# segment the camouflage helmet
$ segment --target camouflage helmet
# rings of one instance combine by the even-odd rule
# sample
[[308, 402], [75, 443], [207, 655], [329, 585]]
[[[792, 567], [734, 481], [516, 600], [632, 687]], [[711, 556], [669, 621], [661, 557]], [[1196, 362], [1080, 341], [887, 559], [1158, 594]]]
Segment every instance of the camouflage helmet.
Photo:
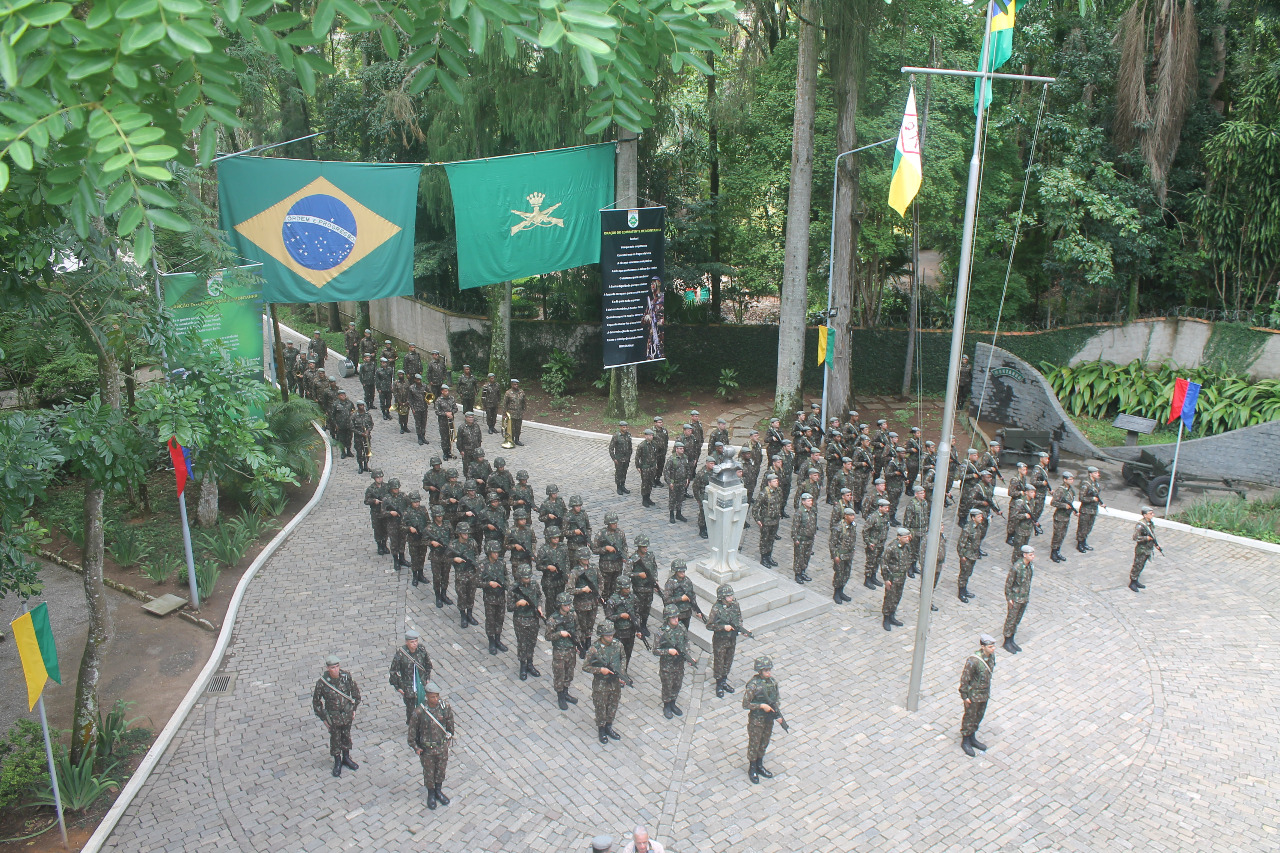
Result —
[[459, 477], [459, 473], [458, 469], [454, 467], [446, 468], [446, 474], [449, 479], [455, 479]]
[[663, 616], [665, 619], [678, 618], [680, 614], [680, 610], [679, 607], [673, 604], [669, 604], [664, 607], [663, 612]]
[[605, 619], [597, 626], [596, 631], [597, 635], [601, 637], [607, 636], [611, 636], [615, 634], [615, 626], [612, 619]]
[[628, 590], [632, 589], [633, 584], [630, 578], [627, 574], [623, 573], [619, 577], [616, 583], [616, 587], [619, 591], [624, 589]]
[[502, 543], [495, 539], [491, 539], [486, 542], [486, 549], [485, 547], [486, 554], [500, 554], [502, 549]]
[[476, 448], [473, 452], [473, 456], [477, 458], [485, 457], [485, 452], [482, 447], [480, 448]]
[[578, 495], [573, 495], [570, 497], [569, 506], [572, 507], [579, 507], [583, 505], [582, 498]]
[[[487, 502], [492, 503], [498, 503], [501, 501], [501, 497], [496, 490], [488, 494]], [[468, 489], [472, 491], [475, 487], [468, 483]]]
[[495, 467], [500, 468], [505, 467], [506, 461], [504, 457], [497, 457], [494, 461]]
[[546, 528], [545, 534], [548, 538], [559, 537], [563, 534], [560, 527], [553, 525]]
[[408, 493], [408, 500], [412, 503], [420, 503], [422, 499], [421, 493], [417, 490], [415, 490]]
[[722, 584], [717, 587], [717, 596], [722, 599], [726, 597], [734, 594], [732, 586], [726, 583], [727, 584]]
[[525, 563], [517, 565], [514, 570], [514, 576], [518, 579], [526, 579], [531, 577], [532, 573], [532, 565]]
[[437, 504], [430, 507], [430, 514], [433, 518], [440, 517], [442, 518], [444, 514], [444, 510], [443, 506]]
[[519, 470], [516, 475], [516, 479], [522, 482], [528, 480], [530, 475], [527, 471], [523, 470]]
[[550, 495], [558, 493], [559, 489], [558, 485], [551, 483], [547, 485], [545, 490], [547, 495]]
[[648, 547], [650, 543], [650, 539], [647, 535], [641, 534], [633, 540], [634, 544], [638, 547]]
[[392, 478], [388, 483], [388, 487], [391, 489], [399, 489], [401, 484], [399, 478]]
[[557, 606], [561, 607], [573, 605], [573, 597], [572, 593], [566, 592], [561, 592], [556, 599]]
[[431, 457], [429, 464], [432, 466], [442, 465], [443, 460], [440, 456], [436, 455]]
[[371, 478], [376, 479], [383, 478], [385, 475], [383, 469], [380, 468], [376, 469], [372, 469], [371, 474]]
[[527, 510], [522, 508], [514, 510], [513, 517], [516, 520], [527, 520], [529, 517]]
[[470, 525], [466, 522], [458, 522], [455, 526], [455, 532], [459, 534], [465, 533], [469, 534], [471, 531]]
[[609, 512], [605, 514], [604, 519], [605, 524], [614, 524], [618, 523], [619, 518], [616, 512]]
[[671, 564], [671, 569], [673, 572], [680, 571], [687, 571], [687, 564], [685, 560], [676, 557]]
[[761, 672], [765, 670], [771, 670], [773, 667], [773, 662], [769, 656], [762, 656], [755, 659], [754, 664], [754, 670], [757, 672]]

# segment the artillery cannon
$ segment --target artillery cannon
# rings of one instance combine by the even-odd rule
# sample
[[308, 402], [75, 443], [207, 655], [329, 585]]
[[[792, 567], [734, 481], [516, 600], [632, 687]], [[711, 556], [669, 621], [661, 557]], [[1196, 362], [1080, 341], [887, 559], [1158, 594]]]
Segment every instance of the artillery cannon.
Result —
[[1124, 483], [1144, 493], [1152, 504], [1163, 507], [1171, 499], [1170, 490], [1175, 497], [1181, 484], [1194, 484], [1203, 490], [1233, 492], [1244, 500], [1247, 491], [1236, 482], [1225, 478], [1217, 479], [1201, 477], [1178, 471], [1176, 481], [1171, 484], [1169, 463], [1162, 461], [1147, 450], [1142, 450], [1137, 461], [1128, 461], [1123, 463], [1121, 472]]

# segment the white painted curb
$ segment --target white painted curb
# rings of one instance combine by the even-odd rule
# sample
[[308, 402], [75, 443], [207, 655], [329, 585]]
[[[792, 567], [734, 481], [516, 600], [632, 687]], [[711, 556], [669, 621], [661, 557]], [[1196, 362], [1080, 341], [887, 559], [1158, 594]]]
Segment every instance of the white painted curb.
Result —
[[235, 588], [221, 631], [208, 661], [114, 803], [84, 847], [81, 853], [98, 853], [119, 821], [156, 768], [215, 673], [221, 665], [232, 637], [238, 612], [248, 586], [258, 572], [318, 504], [324, 495], [331, 476], [333, 459], [329, 441], [320, 424], [313, 421], [313, 426], [324, 442], [326, 450], [325, 466], [314, 496], [283, 529], [270, 541], [250, 566]]

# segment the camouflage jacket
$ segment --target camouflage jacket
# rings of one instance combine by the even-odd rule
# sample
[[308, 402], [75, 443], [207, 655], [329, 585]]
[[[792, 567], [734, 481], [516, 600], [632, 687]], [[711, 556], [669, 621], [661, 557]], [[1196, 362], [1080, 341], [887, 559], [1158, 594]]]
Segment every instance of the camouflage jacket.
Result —
[[1023, 603], [1028, 602], [1030, 589], [1034, 571], [1034, 564], [1020, 559], [1012, 565], [1007, 576], [1005, 586], [1005, 598], [1009, 601]]
[[482, 406], [487, 409], [495, 409], [499, 407], [502, 395], [502, 391], [499, 385], [495, 382], [486, 382], [481, 385], [480, 391]]
[[887, 544], [882, 554], [879, 568], [882, 577], [890, 581], [901, 583], [913, 561], [913, 549], [910, 543], [904, 544], [895, 538], [892, 543]]
[[[543, 603], [543, 594], [539, 585], [531, 579], [523, 582], [514, 578], [509, 585], [509, 593], [507, 597], [507, 610], [513, 614], [513, 620], [519, 619], [524, 621], [536, 620]], [[524, 605], [516, 604], [521, 600], [526, 601]]]
[[782, 508], [783, 495], [780, 487], [772, 487], [766, 487], [758, 491], [752, 504], [752, 512], [754, 520], [767, 524], [776, 524], [780, 519]]
[[[511, 576], [506, 561], [500, 558], [496, 560], [490, 560], [487, 556], [479, 563], [479, 577], [478, 586], [488, 595], [494, 595], [502, 593], [511, 586]], [[498, 588], [490, 586], [490, 582], [500, 584]]]
[[635, 467], [642, 472], [649, 472], [656, 471], [658, 464], [658, 451], [656, 439], [650, 438], [640, 442], [635, 453]]
[[314, 714], [329, 725], [351, 725], [355, 711], [361, 701], [361, 693], [349, 672], [341, 669], [337, 679], [331, 679], [327, 672], [319, 678], [313, 690], [312, 703]]
[[[741, 605], [736, 601], [728, 603], [719, 600], [710, 608], [706, 623], [708, 630], [714, 634], [718, 632], [736, 637], [736, 633], [745, 630], [742, 621]], [[725, 626], [730, 626], [735, 630], [732, 632], [724, 632]]]
[[550, 498], [546, 499], [537, 508], [539, 519], [545, 526], [557, 525], [561, 527], [566, 519], [568, 511], [563, 500], [556, 496], [554, 499]]
[[442, 697], [436, 708], [430, 708], [424, 704], [418, 706], [411, 717], [408, 732], [408, 740], [410, 748], [433, 754], [439, 753], [447, 749], [448, 738], [446, 733], [453, 736], [455, 723], [452, 709]]
[[669, 487], [674, 488], [678, 486], [682, 488], [688, 484], [688, 475], [689, 457], [673, 454], [667, 459], [663, 476], [667, 482]]
[[564, 517], [562, 528], [563, 533], [567, 542], [574, 545], [581, 546], [588, 545], [590, 541], [591, 527], [588, 515], [585, 510], [570, 510]]
[[370, 438], [374, 425], [373, 416], [367, 411], [363, 413], [358, 411], [352, 416], [351, 423], [351, 427], [357, 437], [363, 437], [362, 440], [366, 440]]
[[451, 558], [456, 559], [461, 558], [463, 562], [454, 564], [455, 573], [464, 573], [475, 574], [478, 570], [478, 548], [473, 538], [468, 538], [464, 543], [461, 539], [455, 538], [449, 544]]
[[838, 526], [833, 527], [829, 537], [829, 551], [833, 560], [848, 560], [852, 558], [856, 550], [857, 538], [857, 528], [854, 522], [845, 523], [842, 519]]
[[[567, 589], [573, 593], [575, 610], [582, 611], [591, 611], [595, 609], [602, 588], [598, 570], [589, 564], [585, 566], [580, 565], [571, 572]], [[579, 592], [585, 588], [589, 588], [589, 592]]]
[[357, 375], [362, 386], [373, 386], [375, 383], [375, 375], [378, 368], [372, 361], [361, 361], [357, 368]]
[[979, 548], [982, 537], [982, 529], [974, 520], [970, 519], [963, 528], [958, 543], [958, 556], [964, 559], [976, 561], [979, 557]]
[[426, 509], [420, 504], [416, 509], [410, 504], [405, 510], [401, 518], [401, 523], [406, 534], [412, 542], [420, 543], [429, 525]]
[[[668, 624], [664, 626], [653, 644], [653, 654], [669, 666], [684, 666], [688, 653], [688, 633], [684, 626], [678, 623], [673, 626]], [[672, 648], [680, 654], [672, 656], [668, 653]]]
[[1102, 500], [1099, 484], [1087, 476], [1078, 491], [1080, 504], [1079, 510], [1080, 514], [1097, 514]]
[[888, 499], [887, 492], [881, 492], [877, 489], [871, 489], [865, 493], [860, 507], [862, 516], [865, 521], [877, 513], [878, 500], [883, 499]]
[[[402, 366], [406, 373], [407, 377], [411, 380], [415, 375], [423, 373], [423, 362], [421, 353], [415, 351], [405, 353]], [[392, 347], [385, 347], [382, 351], [382, 357], [388, 358], [388, 363], [394, 366], [397, 356], [396, 350]]]
[[797, 511], [792, 520], [791, 529], [792, 541], [798, 543], [812, 543], [816, 537], [818, 517], [817, 507], [807, 508], [802, 505]]
[[390, 491], [389, 487], [385, 483], [379, 484], [375, 482], [370, 484], [365, 490], [364, 499], [364, 503], [369, 506], [372, 513], [380, 514], [382, 501]]
[[991, 678], [995, 663], [995, 657], [994, 652], [989, 655], [985, 655], [981, 651], [971, 654], [965, 663], [961, 676], [959, 690], [961, 698], [966, 700], [984, 702], [989, 699]]
[[[548, 616], [544, 636], [551, 644], [553, 649], [565, 650], [577, 647], [576, 630], [576, 617], [571, 609], [567, 615], [558, 609]], [[569, 637], [560, 636], [561, 631], [568, 632]]]
[[458, 449], [464, 456], [469, 455], [482, 447], [483, 440], [480, 426], [474, 422], [460, 424], [454, 441]]
[[407, 413], [406, 410], [409, 406], [409, 393], [410, 383], [407, 381], [396, 381], [392, 387], [392, 391], [394, 399], [394, 403], [399, 413]]
[[[664, 589], [664, 600], [666, 604], [675, 605], [679, 610], [682, 617], [694, 609], [696, 602], [696, 594], [692, 581], [686, 576], [682, 581], [673, 573], [666, 583]], [[684, 598], [688, 598], [687, 602]]]
[[[596, 533], [591, 550], [598, 555], [601, 562], [622, 562], [626, 560], [628, 547], [625, 533], [620, 529], [610, 530], [607, 526]], [[605, 547], [613, 547], [614, 551], [606, 551]]]
[[875, 512], [864, 525], [862, 534], [864, 543], [868, 548], [884, 546], [887, 538], [890, 519], [888, 513]]
[[[604, 609], [606, 617], [614, 621], [616, 633], [619, 638], [630, 638], [636, 634], [636, 625], [634, 619], [638, 604], [634, 594], [623, 595], [619, 592], [615, 592], [606, 602]], [[619, 614], [627, 614], [625, 619]]]
[[442, 391], [440, 395], [436, 397], [433, 405], [437, 417], [448, 420], [451, 414], [456, 414], [457, 408], [457, 399], [450, 394], [446, 394]]
[[[656, 588], [658, 584], [656, 558], [650, 551], [645, 553], [633, 555], [631, 562], [631, 578], [634, 591], [641, 591]], [[643, 573], [644, 577], [640, 577]]]
[[447, 366], [443, 358], [432, 358], [427, 365], [426, 372], [424, 378], [428, 384], [435, 386], [445, 383], [448, 373]]
[[411, 411], [421, 413], [425, 413], [427, 407], [426, 396], [429, 390], [426, 386], [416, 381], [408, 383], [407, 392], [407, 404]]
[[1133, 540], [1136, 544], [1135, 549], [1135, 553], [1139, 555], [1148, 555], [1152, 553], [1156, 544], [1156, 540], [1152, 529], [1152, 525], [1145, 521], [1139, 521], [1135, 526], [1133, 536]]
[[405, 646], [399, 647], [393, 657], [390, 665], [389, 682], [393, 688], [403, 691], [406, 696], [414, 695], [415, 684], [414, 677], [416, 668], [419, 681], [424, 685], [430, 678], [432, 664], [425, 645], [420, 641], [417, 650], [412, 652]]
[[523, 509], [530, 514], [531, 520], [535, 507], [535, 500], [532, 488], [526, 484], [517, 483], [510, 487], [508, 494], [508, 502], [513, 511], [517, 509]]
[[925, 500], [912, 497], [908, 502], [904, 511], [904, 526], [915, 532], [927, 530], [930, 512], [929, 506]]
[[473, 375], [468, 375], [464, 373], [458, 377], [455, 384], [455, 388], [458, 397], [462, 400], [467, 400], [474, 401], [478, 385], [478, 378]]
[[1009, 520], [1011, 531], [1023, 535], [1030, 535], [1034, 528], [1034, 514], [1030, 505], [1024, 497], [1014, 499], [1009, 508]]
[[829, 527], [833, 532], [843, 521], [843, 514], [846, 506], [854, 508], [855, 519], [858, 514], [856, 505], [852, 501], [852, 495], [849, 495], [849, 501], [837, 500], [833, 506], [829, 520]]
[[[542, 573], [544, 581], [550, 578], [559, 578], [567, 581], [569, 560], [567, 546], [562, 542], [557, 545], [545, 544], [539, 549], [535, 563], [537, 570]], [[555, 566], [555, 571], [550, 570], [549, 566]]]
[[[582, 670], [591, 674], [597, 678], [608, 680], [615, 680], [620, 677], [626, 678], [623, 672], [624, 666], [624, 650], [620, 643], [612, 642], [607, 644], [599, 640], [590, 647]], [[609, 669], [611, 674], [604, 674], [603, 669]]]
[[513, 419], [519, 420], [523, 419], [526, 407], [526, 396], [524, 390], [507, 390], [503, 396], [502, 401], [502, 407], [505, 412], [510, 414]]
[[1052, 492], [1051, 504], [1054, 508], [1055, 516], [1061, 515], [1069, 516], [1074, 508], [1073, 504], [1076, 498], [1075, 490], [1064, 483]]
[[514, 479], [508, 469], [504, 467], [489, 474], [486, 483], [489, 495], [497, 492], [504, 503], [508, 501], [514, 486]]
[[507, 530], [506, 514], [500, 504], [496, 507], [486, 506], [477, 513], [480, 528], [479, 536], [487, 544], [490, 540], [495, 540], [505, 546]]
[[536, 538], [533, 532], [526, 524], [523, 528], [515, 524], [506, 531], [504, 541], [504, 547], [512, 564], [531, 564], [536, 553]]
[[887, 485], [891, 488], [895, 486], [901, 488], [905, 480], [906, 470], [906, 462], [897, 458], [891, 458], [886, 461], [882, 471], [882, 475], [886, 481]]
[[[750, 712], [749, 716], [754, 719], [762, 720], [767, 719], [774, 719], [781, 715], [779, 690], [777, 680], [772, 677], [766, 677], [756, 674], [747, 683], [744, 689], [742, 701], [742, 707]], [[772, 709], [772, 713], [765, 711], [759, 706], [768, 704]]]
[[612, 437], [609, 444], [609, 452], [610, 458], [616, 462], [630, 463], [633, 451], [632, 438], [630, 434], [620, 431]]

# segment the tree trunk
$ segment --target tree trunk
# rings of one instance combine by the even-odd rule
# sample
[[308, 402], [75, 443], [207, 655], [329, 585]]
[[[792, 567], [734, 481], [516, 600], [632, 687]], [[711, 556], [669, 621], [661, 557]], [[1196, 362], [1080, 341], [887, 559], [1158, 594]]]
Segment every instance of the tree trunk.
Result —
[[1127, 311], [1127, 321], [1133, 321], [1138, 318], [1139, 310], [1139, 291], [1140, 277], [1135, 273], [1131, 279], [1128, 292]]
[[[638, 135], [619, 127], [615, 179], [615, 206], [623, 210], [638, 206]], [[635, 364], [611, 369], [610, 394], [607, 409], [615, 417], [633, 419], [639, 415], [637, 369]]]
[[[842, 159], [838, 170], [833, 225], [834, 231], [831, 285], [833, 310], [834, 358], [829, 378], [828, 412], [842, 414], [847, 411], [851, 393], [851, 330], [853, 317], [855, 284], [858, 279], [857, 252], [860, 228], [858, 154]], [[856, 121], [862, 56], [865, 38], [852, 13], [845, 9], [837, 17], [830, 42], [837, 111], [836, 143], [838, 152], [852, 151], [858, 144]], [[863, 318], [866, 323], [868, 306], [863, 304]]]
[[803, 19], [811, 23], [800, 23], [796, 94], [793, 124], [793, 138], [779, 326], [778, 360], [774, 407], [775, 415], [785, 419], [794, 414], [801, 402], [805, 337], [805, 317], [807, 305], [807, 281], [809, 257], [809, 233], [813, 184], [813, 147], [817, 70], [817, 5], [815, 0], [805, 0], [802, 7]]
[[[716, 77], [713, 73], [707, 76], [708, 146], [709, 168], [709, 191], [713, 216], [710, 252], [711, 262], [718, 266], [721, 261], [720, 177], [718, 151], [718, 121], [716, 111]], [[722, 277], [718, 269], [711, 273], [710, 280], [712, 322], [722, 323], [721, 292]], [[715, 61], [714, 53], [708, 52], [706, 58], [714, 73]]]
[[339, 332], [344, 331], [339, 311], [339, 306], [337, 302], [331, 302], [327, 304], [328, 310], [328, 331], [333, 332]]
[[196, 518], [198, 526], [209, 529], [216, 527], [219, 513], [219, 488], [217, 480], [209, 471], [201, 478], [199, 498], [197, 503]]
[[510, 351], [511, 337], [510, 332], [512, 297], [512, 281], [506, 281], [493, 287], [490, 292], [491, 311], [490, 316], [491, 333], [489, 371], [494, 373], [500, 387], [506, 388], [510, 379]]

